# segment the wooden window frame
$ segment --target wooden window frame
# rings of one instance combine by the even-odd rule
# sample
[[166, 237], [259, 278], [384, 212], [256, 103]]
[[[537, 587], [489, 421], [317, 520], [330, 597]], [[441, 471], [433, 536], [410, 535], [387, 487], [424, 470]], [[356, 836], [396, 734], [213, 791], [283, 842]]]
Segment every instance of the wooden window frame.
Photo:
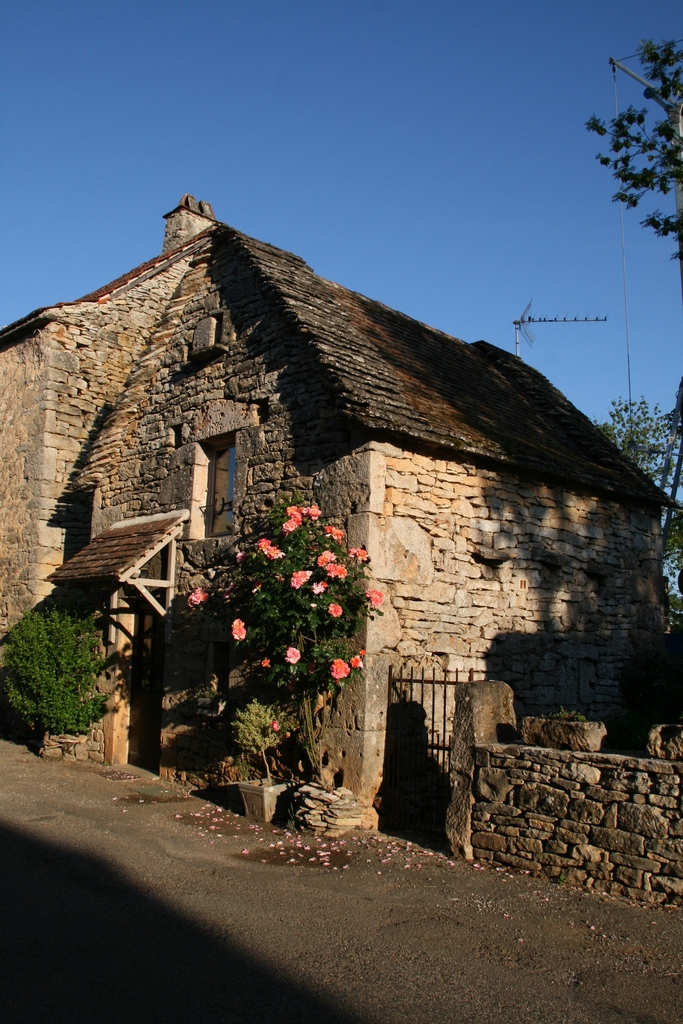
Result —
[[[205, 449], [209, 462], [207, 472], [207, 491], [205, 511], [205, 534], [206, 538], [230, 535], [233, 531], [235, 476], [236, 465], [235, 440], [234, 436], [224, 440], [205, 444]], [[215, 507], [217, 502], [216, 485], [217, 462], [221, 455], [232, 450], [231, 471], [228, 476], [229, 484], [228, 511], [229, 519], [229, 528], [225, 530], [215, 530], [214, 525], [216, 517], [226, 510], [224, 506], [217, 512]]]

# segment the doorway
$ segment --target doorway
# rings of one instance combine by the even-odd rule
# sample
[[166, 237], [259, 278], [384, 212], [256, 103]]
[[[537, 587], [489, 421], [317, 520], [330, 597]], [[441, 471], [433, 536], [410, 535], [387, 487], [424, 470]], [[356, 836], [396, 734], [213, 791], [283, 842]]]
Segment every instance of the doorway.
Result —
[[163, 693], [164, 619], [141, 600], [135, 606], [131, 669], [130, 713], [128, 762], [157, 774], [159, 769], [161, 745], [161, 722]]

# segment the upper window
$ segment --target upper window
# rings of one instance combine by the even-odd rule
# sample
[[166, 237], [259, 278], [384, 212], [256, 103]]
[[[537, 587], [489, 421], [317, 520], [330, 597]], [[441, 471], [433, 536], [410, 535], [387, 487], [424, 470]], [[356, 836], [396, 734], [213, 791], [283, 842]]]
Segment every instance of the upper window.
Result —
[[233, 444], [212, 448], [209, 452], [208, 480], [206, 514], [206, 536], [213, 536], [228, 533], [232, 530], [235, 465], [235, 448]]

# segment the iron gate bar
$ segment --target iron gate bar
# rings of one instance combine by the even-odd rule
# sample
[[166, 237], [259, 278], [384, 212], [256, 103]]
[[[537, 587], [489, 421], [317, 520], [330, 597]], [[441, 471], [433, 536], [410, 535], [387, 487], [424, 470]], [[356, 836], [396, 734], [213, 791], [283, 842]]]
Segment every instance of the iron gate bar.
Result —
[[470, 669], [463, 678], [458, 670], [437, 675], [436, 666], [426, 672], [423, 667], [417, 674], [413, 665], [407, 672], [403, 666], [396, 672], [392, 665], [389, 670], [387, 727], [381, 813], [387, 826], [444, 835], [445, 817], [450, 795], [450, 781], [452, 726], [455, 707], [455, 687], [461, 683], [474, 681], [474, 671]]

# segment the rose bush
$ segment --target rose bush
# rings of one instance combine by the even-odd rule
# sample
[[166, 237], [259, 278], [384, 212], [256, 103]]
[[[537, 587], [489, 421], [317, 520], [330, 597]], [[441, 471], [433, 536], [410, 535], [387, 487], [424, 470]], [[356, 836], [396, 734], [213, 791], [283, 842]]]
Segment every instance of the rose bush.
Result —
[[363, 670], [363, 654], [356, 639], [367, 616], [378, 614], [383, 594], [367, 587], [365, 568], [370, 558], [364, 548], [346, 548], [344, 530], [322, 522], [318, 506], [282, 505], [269, 514], [272, 537], [261, 537], [250, 549], [239, 552], [226, 584], [210, 595], [201, 587], [189, 594], [188, 606], [227, 619], [238, 651], [242, 650], [248, 671], [286, 691], [295, 698], [311, 697], [318, 694], [335, 693]]

